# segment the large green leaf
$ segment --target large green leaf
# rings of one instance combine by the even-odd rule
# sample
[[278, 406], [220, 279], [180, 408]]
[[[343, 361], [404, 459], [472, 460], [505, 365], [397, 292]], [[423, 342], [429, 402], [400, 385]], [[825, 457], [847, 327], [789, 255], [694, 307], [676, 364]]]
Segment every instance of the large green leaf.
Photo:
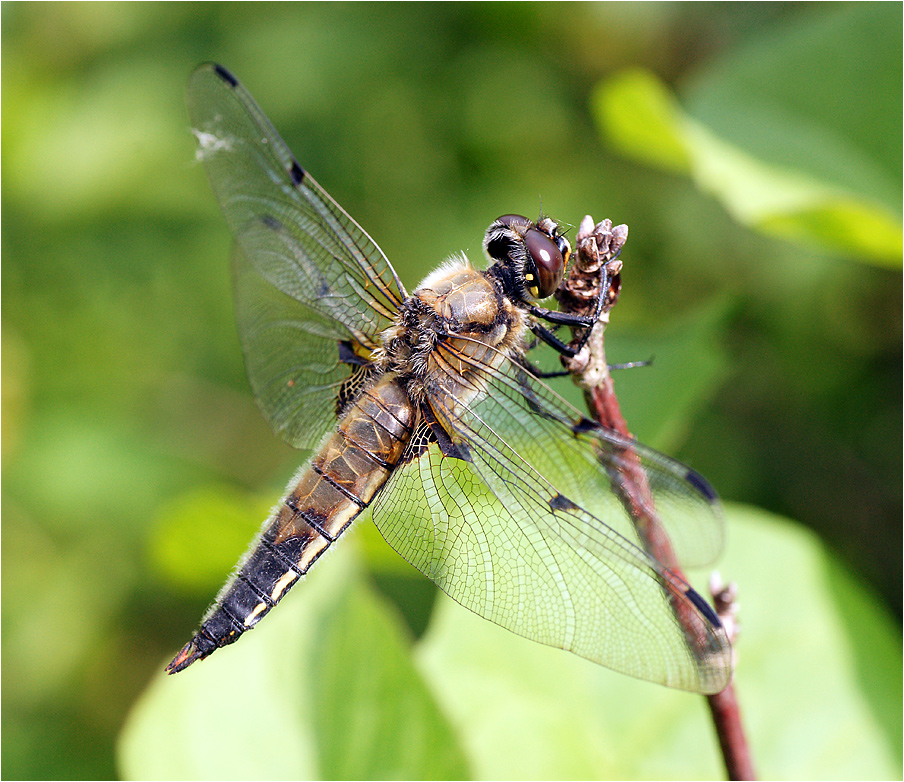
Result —
[[[444, 597], [425, 638], [416, 646], [417, 676], [399, 624], [362, 581], [348, 541], [251, 636], [177, 676], [156, 678], [131, 714], [120, 741], [121, 768], [127, 778], [461, 778], [467, 775], [466, 756], [475, 778], [719, 778], [723, 770], [703, 699], [635, 681], [559, 651], [526, 641], [480, 619]], [[792, 523], [750, 508], [728, 508], [729, 544], [723, 572], [739, 583], [742, 627], [735, 680], [756, 762], [763, 776], [786, 778], [892, 778], [900, 775], [901, 645], [891, 621], [877, 605], [874, 598], [823, 549], [817, 539]]]
[[363, 582], [352, 541], [343, 541], [335, 554], [287, 598], [257, 632], [175, 677], [167, 677], [161, 672], [134, 707], [119, 740], [120, 769], [125, 778], [185, 779], [383, 778], [462, 778], [468, 771], [455, 739], [412, 663], [409, 646], [399, 620]]
[[[876, 607], [875, 599], [849, 576], [843, 578], [847, 609], [842, 611], [835, 600], [834, 582], [841, 569], [812, 535], [791, 523], [748, 508], [729, 508], [729, 546], [723, 573], [740, 585], [741, 632], [735, 681], [756, 763], [763, 778], [803, 779], [900, 778], [899, 735], [892, 732], [901, 712], [901, 647], [891, 621]], [[478, 779], [606, 779], [721, 778], [724, 773], [704, 699], [631, 680], [552, 649], [526, 642], [478, 619], [447, 600], [441, 600], [432, 627], [418, 649], [421, 667], [460, 735]], [[845, 617], [850, 611], [870, 618], [871, 634], [852, 633]], [[872, 679], [886, 682], [884, 691], [868, 690], [861, 681], [867, 667]]]
[[700, 189], [714, 196], [738, 222], [768, 234], [884, 265], [901, 266], [900, 172], [901, 58], [900, 15], [893, 5], [862, 3], [825, 18], [816, 17], [769, 32], [747, 46], [710, 65], [689, 87], [686, 112], [654, 74], [640, 69], [619, 72], [599, 85], [593, 97], [593, 110], [605, 138], [620, 151], [653, 166], [688, 175]]

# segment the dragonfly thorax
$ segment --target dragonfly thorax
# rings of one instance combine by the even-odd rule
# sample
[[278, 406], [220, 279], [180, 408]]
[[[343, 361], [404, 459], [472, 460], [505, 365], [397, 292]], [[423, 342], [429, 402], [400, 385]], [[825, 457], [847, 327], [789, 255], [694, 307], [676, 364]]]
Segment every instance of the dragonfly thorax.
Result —
[[473, 268], [463, 259], [445, 264], [426, 278], [401, 306], [395, 324], [383, 334], [382, 367], [408, 379], [409, 392], [416, 399], [422, 395], [424, 385], [437, 370], [434, 354], [439, 344], [463, 358], [456, 370], [467, 375], [469, 356], [488, 349], [502, 356], [512, 356], [522, 352], [526, 323], [523, 313], [502, 290], [491, 275]]

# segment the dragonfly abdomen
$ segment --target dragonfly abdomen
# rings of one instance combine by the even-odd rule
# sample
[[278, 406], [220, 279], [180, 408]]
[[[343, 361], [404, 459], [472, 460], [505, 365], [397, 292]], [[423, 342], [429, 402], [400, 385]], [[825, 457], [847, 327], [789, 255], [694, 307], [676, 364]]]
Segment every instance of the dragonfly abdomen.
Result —
[[392, 376], [385, 376], [366, 389], [346, 412], [336, 429], [309, 465], [302, 470], [252, 546], [204, 619], [198, 632], [169, 665], [167, 671], [174, 674], [220, 647], [234, 642], [247, 630], [255, 626], [371, 502], [397, 465], [415, 424], [416, 410], [403, 386]]

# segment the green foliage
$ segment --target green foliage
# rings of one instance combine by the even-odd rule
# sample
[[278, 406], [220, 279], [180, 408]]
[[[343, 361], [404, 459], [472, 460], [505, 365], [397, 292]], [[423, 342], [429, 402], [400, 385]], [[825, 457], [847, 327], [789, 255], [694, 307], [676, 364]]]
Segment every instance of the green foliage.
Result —
[[[832, 155], [842, 153], [846, 159], [864, 158], [855, 138], [838, 137], [809, 116], [797, 117], [797, 123], [815, 125], [808, 140], [814, 161], [793, 160], [780, 165], [758, 157], [720, 138], [702, 124], [683, 114], [665, 87], [652, 73], [631, 69], [608, 78], [597, 90], [593, 100], [596, 117], [606, 137], [620, 151], [644, 162], [672, 171], [689, 175], [698, 188], [716, 198], [736, 221], [753, 229], [837, 253], [850, 253], [863, 260], [901, 267], [902, 238], [899, 202], [874, 200], [875, 191], [893, 196], [893, 171], [877, 165], [859, 172], [860, 176], [842, 184], [835, 177], [836, 162]], [[842, 46], [851, 47], [850, 29], [838, 27], [837, 37], [824, 42], [823, 55], [837, 60]], [[766, 113], [791, 112], [787, 107], [771, 105], [766, 110], [758, 105], [745, 107], [744, 116], [754, 118]], [[772, 59], [774, 71], [759, 75], [770, 82], [789, 66], [785, 61]], [[876, 103], [883, 107], [901, 93], [896, 82], [893, 94], [876, 96]], [[785, 123], [779, 128], [769, 128], [776, 137], [799, 131]], [[871, 27], [862, 32], [862, 43], [874, 49]], [[732, 79], [731, 70], [719, 70], [712, 80]], [[823, 98], [836, 104], [838, 95], [824, 92]], [[788, 41], [789, 57], [798, 42]], [[837, 149], [845, 141], [852, 149]], [[730, 110], [741, 112], [741, 108], [732, 104]], [[804, 161], [822, 164], [806, 166]]]
[[154, 520], [152, 537], [149, 547], [150, 560], [163, 579], [174, 586], [182, 586], [187, 592], [203, 595], [210, 583], [222, 578], [234, 565], [256, 533], [263, 519], [269, 518], [273, 502], [265, 500], [254, 501], [228, 484], [205, 486], [177, 497], [168, 505], [161, 508], [158, 517]]
[[[569, 654], [520, 639], [442, 598], [425, 638], [411, 647], [397, 619], [364, 581], [352, 540], [346, 541], [250, 636], [173, 678], [160, 673], [128, 719], [119, 749], [125, 778], [195, 779], [238, 778], [465, 778], [469, 768], [474, 778], [566, 779], [721, 778], [721, 762], [702, 699], [622, 677]], [[729, 547], [723, 566], [740, 585], [741, 630], [736, 681], [754, 755], [763, 778], [894, 778], [900, 763], [900, 640], [889, 616], [877, 610], [875, 598], [809, 534], [792, 523], [750, 508], [732, 506], [728, 511]], [[835, 597], [842, 583], [843, 608]], [[865, 687], [866, 677], [884, 686]]]
[[[729, 358], [719, 341], [730, 315], [730, 300], [714, 298], [703, 307], [675, 322], [667, 332], [627, 335], [620, 338], [614, 355], [652, 361], [649, 367], [619, 371], [614, 380], [622, 412], [627, 422], [637, 422], [632, 432], [638, 439], [666, 453], [674, 452], [687, 437], [687, 430], [724, 382], [730, 371]], [[615, 362], [614, 356], [609, 356], [609, 362]]]
[[131, 713], [120, 740], [120, 765], [125, 778], [188, 779], [279, 779], [284, 778], [385, 779], [466, 778], [469, 772], [455, 736], [414, 665], [403, 624], [366, 583], [351, 541], [344, 541], [341, 552], [328, 556], [329, 566], [319, 567], [297, 592], [300, 599], [286, 600], [267, 622], [267, 632], [253, 634], [182, 675], [168, 677], [161, 672]]
[[[724, 774], [703, 700], [640, 683], [588, 665], [566, 654], [520, 641], [444, 601], [418, 653], [429, 678], [437, 683], [437, 696], [464, 739], [477, 778], [565, 779], [573, 778], [636, 779], [714, 779]], [[740, 584], [741, 631], [735, 680], [754, 755], [762, 778], [890, 778], [898, 773], [898, 741], [884, 734], [883, 718], [864, 695], [850, 650], [861, 647], [861, 637], [851, 634], [831, 596], [831, 583], [840, 570], [813, 537], [790, 523], [749, 508], [736, 507], [728, 512], [729, 544], [723, 565]], [[874, 616], [874, 597], [843, 574], [850, 604], [870, 613], [880, 643], [872, 660], [875, 676], [891, 684], [899, 678], [900, 643], [890, 618]], [[900, 703], [900, 687], [888, 686], [885, 704]]]

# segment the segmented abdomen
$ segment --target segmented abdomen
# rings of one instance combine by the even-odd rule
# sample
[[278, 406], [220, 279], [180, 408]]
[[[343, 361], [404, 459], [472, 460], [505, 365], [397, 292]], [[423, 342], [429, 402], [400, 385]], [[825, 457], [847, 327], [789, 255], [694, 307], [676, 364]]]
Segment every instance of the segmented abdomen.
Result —
[[217, 648], [233, 642], [261, 619], [370, 503], [385, 483], [398, 462], [415, 426], [415, 409], [405, 390], [393, 376], [385, 376], [361, 394], [339, 422], [337, 429], [310, 464], [296, 477], [291, 488], [241, 562], [237, 573], [226, 585], [204, 619], [198, 632], [169, 665], [168, 671], [175, 672], [208, 655]]

